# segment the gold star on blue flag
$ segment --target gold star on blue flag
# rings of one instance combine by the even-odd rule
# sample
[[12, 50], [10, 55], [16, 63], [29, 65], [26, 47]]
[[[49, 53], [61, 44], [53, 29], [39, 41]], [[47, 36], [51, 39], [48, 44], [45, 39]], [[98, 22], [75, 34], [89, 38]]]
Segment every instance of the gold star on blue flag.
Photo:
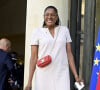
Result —
[[[99, 72], [100, 68], [100, 26], [98, 30], [98, 34], [97, 38], [95, 51], [94, 58], [93, 63], [94, 61], [93, 66], [91, 78], [90, 86], [90, 90], [97, 90], [96, 87], [97, 86], [98, 74], [97, 73]], [[100, 88], [98, 89], [99, 90], [100, 90]]]
[[99, 61], [97, 57], [95, 61], [94, 59], [94, 65], [97, 65], [98, 66], [100, 62], [100, 59]]
[[100, 44], [98, 43], [97, 47], [96, 45], [96, 50], [99, 51], [100, 51]]

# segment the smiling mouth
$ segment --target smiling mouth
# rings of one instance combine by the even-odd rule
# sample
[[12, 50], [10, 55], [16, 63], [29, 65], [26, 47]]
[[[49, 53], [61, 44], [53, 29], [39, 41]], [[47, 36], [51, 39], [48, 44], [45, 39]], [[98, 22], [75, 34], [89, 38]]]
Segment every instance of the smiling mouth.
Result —
[[48, 23], [53, 23], [50, 21], [48, 21]]
[[51, 23], [54, 21], [49, 20], [46, 22]]

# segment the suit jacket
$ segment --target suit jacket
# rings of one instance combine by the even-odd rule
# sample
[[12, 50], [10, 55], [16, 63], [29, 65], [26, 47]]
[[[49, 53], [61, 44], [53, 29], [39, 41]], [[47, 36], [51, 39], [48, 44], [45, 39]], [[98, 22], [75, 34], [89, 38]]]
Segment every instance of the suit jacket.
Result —
[[7, 90], [5, 89], [7, 81], [6, 80], [8, 72], [9, 71], [13, 69], [13, 65], [11, 59], [11, 58], [8, 53], [0, 49], [0, 90]]

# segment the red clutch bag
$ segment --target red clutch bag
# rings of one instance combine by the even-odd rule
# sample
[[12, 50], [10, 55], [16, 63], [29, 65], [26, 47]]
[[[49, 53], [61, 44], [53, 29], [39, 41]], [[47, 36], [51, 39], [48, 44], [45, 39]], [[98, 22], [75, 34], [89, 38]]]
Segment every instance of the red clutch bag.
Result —
[[51, 57], [52, 56], [48, 55], [42, 58], [37, 61], [37, 66], [40, 67], [44, 67], [51, 63], [52, 59], [51, 61]]

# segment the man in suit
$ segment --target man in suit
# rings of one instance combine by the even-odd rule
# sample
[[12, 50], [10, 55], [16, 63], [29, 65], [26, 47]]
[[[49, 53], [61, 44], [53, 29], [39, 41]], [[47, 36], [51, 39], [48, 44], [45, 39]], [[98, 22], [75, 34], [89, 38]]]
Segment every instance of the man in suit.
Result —
[[12, 71], [13, 67], [13, 65], [11, 61], [11, 58], [8, 52], [9, 52], [11, 47], [11, 43], [8, 39], [4, 38], [3, 37], [0, 41], [0, 90], [7, 90], [6, 87], [6, 83], [8, 82], [7, 75], [9, 71]]

